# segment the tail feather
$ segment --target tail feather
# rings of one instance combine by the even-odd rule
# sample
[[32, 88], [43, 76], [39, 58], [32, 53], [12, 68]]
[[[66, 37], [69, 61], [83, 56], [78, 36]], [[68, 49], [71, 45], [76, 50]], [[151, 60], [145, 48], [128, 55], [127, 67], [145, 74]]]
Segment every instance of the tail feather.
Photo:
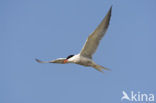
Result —
[[96, 65], [92, 67], [101, 72], [103, 72], [103, 69], [106, 70], [110, 71], [111, 70], [107, 68], [100, 65]]

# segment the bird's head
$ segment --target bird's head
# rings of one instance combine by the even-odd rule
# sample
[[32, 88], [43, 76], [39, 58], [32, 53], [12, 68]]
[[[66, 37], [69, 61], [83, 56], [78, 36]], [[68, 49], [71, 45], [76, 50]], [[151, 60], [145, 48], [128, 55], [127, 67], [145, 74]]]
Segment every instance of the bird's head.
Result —
[[69, 57], [68, 55], [64, 61], [64, 63], [67, 63], [69, 58], [73, 57], [75, 55], [69, 55]]

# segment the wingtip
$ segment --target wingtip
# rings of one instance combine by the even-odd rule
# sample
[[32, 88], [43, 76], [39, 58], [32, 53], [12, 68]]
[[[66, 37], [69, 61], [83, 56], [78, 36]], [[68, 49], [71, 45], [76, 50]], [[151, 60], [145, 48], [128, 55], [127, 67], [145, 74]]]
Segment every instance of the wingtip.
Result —
[[107, 68], [105, 68], [105, 70], [109, 71], [113, 71], [111, 69]]
[[113, 6], [112, 4], [109, 11], [111, 12], [112, 10], [112, 6]]
[[42, 61], [36, 58], [35, 59], [38, 63], [42, 63]]

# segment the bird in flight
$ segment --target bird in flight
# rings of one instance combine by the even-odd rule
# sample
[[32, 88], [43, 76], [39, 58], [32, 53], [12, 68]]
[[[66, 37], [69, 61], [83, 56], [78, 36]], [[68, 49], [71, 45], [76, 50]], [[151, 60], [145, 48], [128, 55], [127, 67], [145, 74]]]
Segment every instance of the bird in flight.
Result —
[[95, 53], [98, 46], [100, 42], [100, 41], [106, 32], [108, 28], [111, 16], [112, 7], [111, 7], [105, 17], [95, 30], [95, 31], [92, 32], [87, 39], [84, 46], [83, 47], [79, 54], [73, 55], [69, 55], [68, 57], [64, 58], [59, 58], [55, 60], [49, 61], [42, 61], [38, 59], [36, 59], [37, 62], [42, 63], [58, 63], [60, 64], [73, 63], [89, 67], [92, 67], [101, 72], [103, 72], [103, 68], [105, 70], [109, 70], [109, 69], [95, 63], [92, 59], [92, 55]]

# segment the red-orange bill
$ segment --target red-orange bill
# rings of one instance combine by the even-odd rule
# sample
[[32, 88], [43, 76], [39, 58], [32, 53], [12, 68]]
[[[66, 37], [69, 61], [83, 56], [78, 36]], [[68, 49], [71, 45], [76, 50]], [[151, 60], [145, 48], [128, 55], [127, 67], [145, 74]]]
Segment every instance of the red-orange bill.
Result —
[[64, 63], [67, 63], [68, 61], [68, 59], [64, 60]]

